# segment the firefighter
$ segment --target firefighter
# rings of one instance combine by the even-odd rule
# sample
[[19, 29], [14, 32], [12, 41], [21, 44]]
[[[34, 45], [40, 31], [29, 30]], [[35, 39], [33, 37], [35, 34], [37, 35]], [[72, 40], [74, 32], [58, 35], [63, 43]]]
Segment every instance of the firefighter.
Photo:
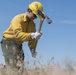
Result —
[[19, 69], [23, 66], [24, 58], [24, 53], [22, 47], [22, 43], [24, 42], [28, 42], [28, 46], [32, 54], [33, 57], [33, 54], [36, 54], [36, 52], [32, 50], [35, 48], [35, 40], [39, 40], [41, 36], [41, 33], [36, 32], [36, 25], [34, 21], [34, 19], [39, 18], [43, 21], [42, 17], [38, 14], [38, 10], [43, 11], [43, 7], [41, 3], [39, 2], [31, 2], [33, 3], [29, 4], [27, 11], [25, 13], [19, 14], [14, 17], [10, 23], [10, 25], [7, 30], [4, 31], [2, 35], [3, 36], [1, 44], [2, 51], [4, 56], [5, 61], [5, 65], [9, 65], [13, 67], [15, 67]]

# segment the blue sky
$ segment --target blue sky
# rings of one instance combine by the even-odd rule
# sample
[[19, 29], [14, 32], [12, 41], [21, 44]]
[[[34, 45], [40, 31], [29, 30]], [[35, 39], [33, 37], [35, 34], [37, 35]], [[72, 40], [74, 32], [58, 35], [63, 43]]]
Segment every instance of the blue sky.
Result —
[[[46, 18], [43, 24], [42, 31], [41, 31], [43, 34], [40, 39], [37, 46], [37, 58], [35, 59], [32, 58], [30, 52], [28, 48], [27, 43], [25, 43], [24, 42], [23, 47], [25, 54], [25, 60], [31, 59], [35, 60], [39, 58], [39, 56], [42, 56], [42, 58], [44, 61], [45, 63], [48, 59], [52, 59], [50, 58], [54, 57], [54, 61], [57, 62], [61, 62], [66, 58], [70, 58], [72, 60], [76, 61], [76, 8], [75, 10], [76, 4], [76, 0], [46, 0], [48, 1], [44, 0], [38, 0], [36, 1], [40, 1], [43, 5], [44, 9], [44, 11], [53, 21], [53, 23], [49, 25], [48, 23], [47, 25]], [[1, 0], [0, 3], [0, 27], [1, 25], [0, 30], [0, 41], [2, 38], [2, 32], [7, 29], [10, 24], [10, 22], [14, 16], [21, 13], [25, 13], [28, 7], [28, 3], [29, 4], [34, 1], [36, 0], [8, 0], [9, 1], [5, 0]], [[0, 62], [3, 63], [4, 63], [4, 59], [2, 55], [1, 46], [0, 49]], [[35, 21], [37, 24], [37, 28], [38, 30], [39, 20], [39, 19], [36, 19]]]

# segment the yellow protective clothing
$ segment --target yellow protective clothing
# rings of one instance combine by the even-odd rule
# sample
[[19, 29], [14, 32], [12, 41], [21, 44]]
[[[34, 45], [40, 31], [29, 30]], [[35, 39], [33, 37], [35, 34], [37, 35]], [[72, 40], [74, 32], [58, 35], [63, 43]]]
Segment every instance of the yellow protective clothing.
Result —
[[[26, 13], [22, 14], [20, 14], [14, 17], [11, 22], [9, 28], [5, 31], [3, 32], [2, 36], [9, 40], [12, 40], [19, 45], [23, 43], [24, 41], [28, 41], [28, 46], [32, 48], [36, 47], [35, 46], [35, 40], [30, 37], [31, 32], [35, 32], [36, 30], [34, 21], [31, 21], [29, 22], [26, 17]], [[32, 42], [32, 43], [31, 44], [31, 42]]]
[[29, 7], [32, 11], [37, 17], [40, 17], [39, 13], [38, 15], [38, 10], [44, 11], [43, 10], [43, 5], [41, 3], [36, 1], [37, 2], [31, 2], [33, 3], [29, 4]]

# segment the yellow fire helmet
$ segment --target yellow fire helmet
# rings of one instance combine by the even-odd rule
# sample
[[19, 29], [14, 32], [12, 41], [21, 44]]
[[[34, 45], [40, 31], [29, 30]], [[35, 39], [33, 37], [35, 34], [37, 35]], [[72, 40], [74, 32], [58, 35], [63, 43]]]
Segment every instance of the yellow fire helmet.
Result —
[[43, 11], [43, 5], [39, 2], [35, 1], [37, 2], [31, 2], [33, 3], [29, 4], [29, 9], [31, 9], [34, 14], [38, 17], [39, 17], [38, 10]]

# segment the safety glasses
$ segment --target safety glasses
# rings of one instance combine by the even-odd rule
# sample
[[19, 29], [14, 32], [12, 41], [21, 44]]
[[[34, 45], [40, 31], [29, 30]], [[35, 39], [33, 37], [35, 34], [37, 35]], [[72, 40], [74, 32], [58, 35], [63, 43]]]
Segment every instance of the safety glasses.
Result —
[[37, 17], [32, 11], [32, 15], [33, 14], [36, 19]]

